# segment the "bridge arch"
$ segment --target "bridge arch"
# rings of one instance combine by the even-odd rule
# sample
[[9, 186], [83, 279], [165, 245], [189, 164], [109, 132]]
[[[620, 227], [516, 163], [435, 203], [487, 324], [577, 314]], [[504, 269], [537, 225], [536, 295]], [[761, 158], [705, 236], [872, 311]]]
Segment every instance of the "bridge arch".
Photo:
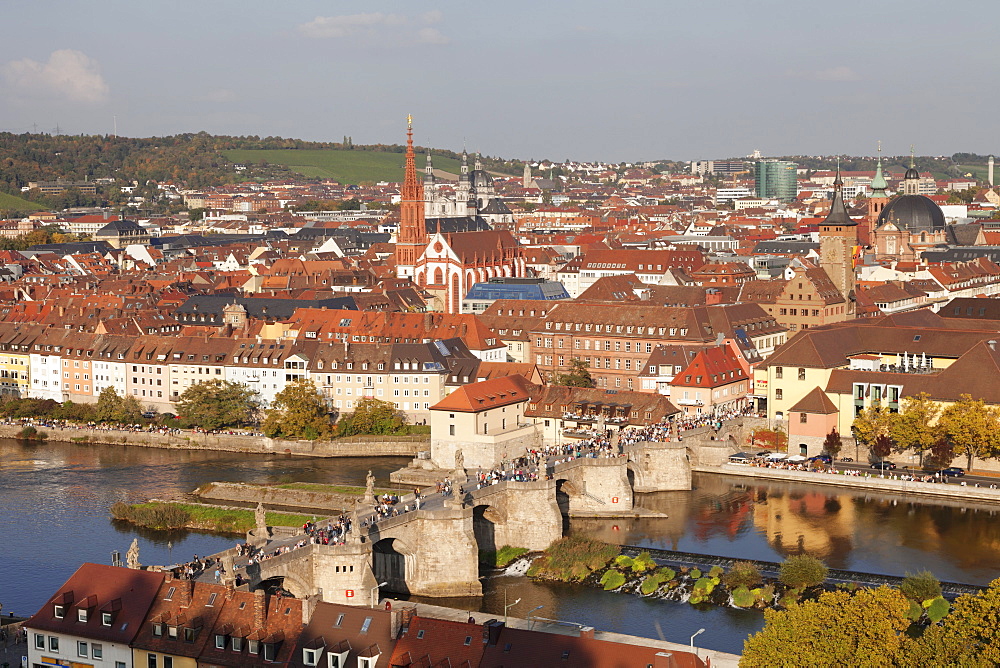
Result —
[[372, 546], [372, 567], [375, 577], [379, 583], [386, 582], [385, 590], [400, 594], [410, 594], [410, 589], [407, 583], [407, 577], [415, 576], [416, 558], [414, 550], [406, 543], [398, 538], [392, 537], [386, 537], [375, 542]]
[[254, 590], [262, 590], [270, 594], [275, 592], [279, 588], [284, 590], [293, 597], [301, 599], [306, 598], [311, 594], [312, 588], [308, 586], [295, 576], [287, 575], [275, 575], [262, 580], [253, 587]]

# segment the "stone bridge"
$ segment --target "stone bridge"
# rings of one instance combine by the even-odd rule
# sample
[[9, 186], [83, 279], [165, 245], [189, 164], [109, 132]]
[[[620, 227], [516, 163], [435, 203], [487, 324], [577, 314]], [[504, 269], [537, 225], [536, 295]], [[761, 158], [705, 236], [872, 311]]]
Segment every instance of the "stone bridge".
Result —
[[364, 524], [365, 516], [356, 517], [347, 545], [309, 545], [250, 566], [247, 571], [250, 587], [279, 583], [297, 597], [318, 593], [328, 602], [367, 605], [377, 600], [380, 586], [390, 592], [431, 597], [460, 597], [481, 595], [479, 552], [494, 552], [507, 545], [541, 552], [563, 535], [564, 516], [618, 516], [634, 514], [634, 492], [690, 489], [691, 479], [688, 450], [680, 444], [644, 443], [626, 447], [626, 456], [613, 458], [582, 458], [548, 467], [549, 479], [527, 482], [507, 481], [477, 489], [465, 489], [456, 483], [454, 496], [429, 495], [418, 510]]

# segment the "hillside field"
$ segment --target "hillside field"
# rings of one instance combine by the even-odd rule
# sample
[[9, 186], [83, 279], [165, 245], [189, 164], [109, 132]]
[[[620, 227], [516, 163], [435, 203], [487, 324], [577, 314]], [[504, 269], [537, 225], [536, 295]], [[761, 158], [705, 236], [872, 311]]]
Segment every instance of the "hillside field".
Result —
[[41, 210], [45, 208], [41, 205], [7, 193], [0, 192], [0, 211], [9, 211], [13, 210], [25, 212]]
[[[273, 164], [287, 165], [291, 170], [310, 178], [329, 178], [342, 183], [355, 184], [365, 181], [403, 181], [405, 154], [356, 150], [318, 149], [314, 150], [279, 149], [263, 150], [227, 150], [222, 152], [228, 160], [237, 163], [259, 163], [263, 161]], [[457, 174], [461, 166], [458, 160], [434, 156], [433, 160], [435, 169]], [[417, 154], [417, 170], [422, 170], [425, 164], [425, 155]]]

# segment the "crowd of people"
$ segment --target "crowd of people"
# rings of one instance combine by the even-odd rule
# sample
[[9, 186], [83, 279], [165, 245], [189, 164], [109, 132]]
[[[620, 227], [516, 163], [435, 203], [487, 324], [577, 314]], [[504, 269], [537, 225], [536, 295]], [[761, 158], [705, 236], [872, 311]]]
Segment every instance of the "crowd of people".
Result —
[[326, 522], [325, 526], [319, 523], [311, 521], [304, 524], [302, 528], [304, 533], [308, 536], [308, 542], [315, 544], [330, 545], [341, 545], [345, 543], [347, 534], [350, 532], [352, 523], [351, 519], [347, 514], [342, 514], [335, 520], [331, 519]]
[[[858, 477], [897, 480], [913, 482], [934, 483], [946, 483], [950, 482], [950, 477], [939, 472], [929, 473], [911, 472], [871, 471], [860, 469], [838, 469], [834, 467], [807, 461], [803, 462], [791, 462], [784, 460], [771, 460], [760, 458], [749, 460], [748, 465], [753, 467], [783, 470], [823, 473], [852, 477]], [[955, 481], [962, 486], [967, 486], [966, 481]], [[992, 489], [998, 488], [994, 483], [988, 487]], [[973, 487], [980, 487], [979, 483], [974, 483]]]

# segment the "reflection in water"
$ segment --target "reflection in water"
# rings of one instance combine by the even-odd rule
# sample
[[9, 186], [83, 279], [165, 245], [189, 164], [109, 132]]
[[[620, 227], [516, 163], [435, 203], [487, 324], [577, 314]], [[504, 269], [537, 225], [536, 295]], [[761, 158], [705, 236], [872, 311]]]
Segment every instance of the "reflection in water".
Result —
[[[278, 482], [286, 480], [364, 485], [365, 472], [371, 468], [382, 487], [390, 472], [408, 463], [406, 458], [309, 459], [278, 455], [258, 455], [47, 443], [26, 444], [0, 439], [0, 600], [8, 611], [29, 615], [84, 561], [109, 563], [111, 550], [124, 551], [137, 536], [144, 563], [171, 563], [231, 546], [233, 539], [191, 532], [155, 533], [111, 522], [108, 509], [113, 502], [159, 498], [182, 498], [200, 485], [213, 481]], [[573, 519], [569, 531], [611, 542], [733, 557], [776, 561], [800, 552], [815, 554], [834, 567], [897, 575], [928, 569], [943, 580], [985, 584], [999, 575], [1000, 532], [995, 508], [942, 501], [915, 503], [903, 496], [695, 473], [693, 491], [640, 495], [639, 504], [669, 515], [660, 519]], [[744, 637], [761, 626], [759, 613], [715, 608], [702, 611], [685, 604], [646, 600], [580, 586], [532, 582], [522, 577], [492, 577], [486, 579], [484, 599], [454, 602], [456, 606], [483, 611], [498, 617], [503, 614], [503, 587], [509, 587], [509, 600], [523, 599], [510, 613], [523, 615], [534, 606], [543, 605], [542, 616], [590, 624], [600, 629], [656, 637], [658, 624], [668, 639], [681, 642], [704, 626], [704, 646], [738, 652]]]
[[733, 476], [694, 474], [694, 491], [639, 495], [638, 504], [670, 515], [668, 519], [573, 519], [570, 531], [612, 542], [731, 557], [779, 561], [792, 554], [808, 553], [822, 559], [835, 568], [899, 575], [927, 569], [943, 580], [985, 585], [1000, 575], [1000, 524], [996, 522], [1000, 508], [934, 500], [915, 502], [912, 497], [813, 485], [752, 480]]

